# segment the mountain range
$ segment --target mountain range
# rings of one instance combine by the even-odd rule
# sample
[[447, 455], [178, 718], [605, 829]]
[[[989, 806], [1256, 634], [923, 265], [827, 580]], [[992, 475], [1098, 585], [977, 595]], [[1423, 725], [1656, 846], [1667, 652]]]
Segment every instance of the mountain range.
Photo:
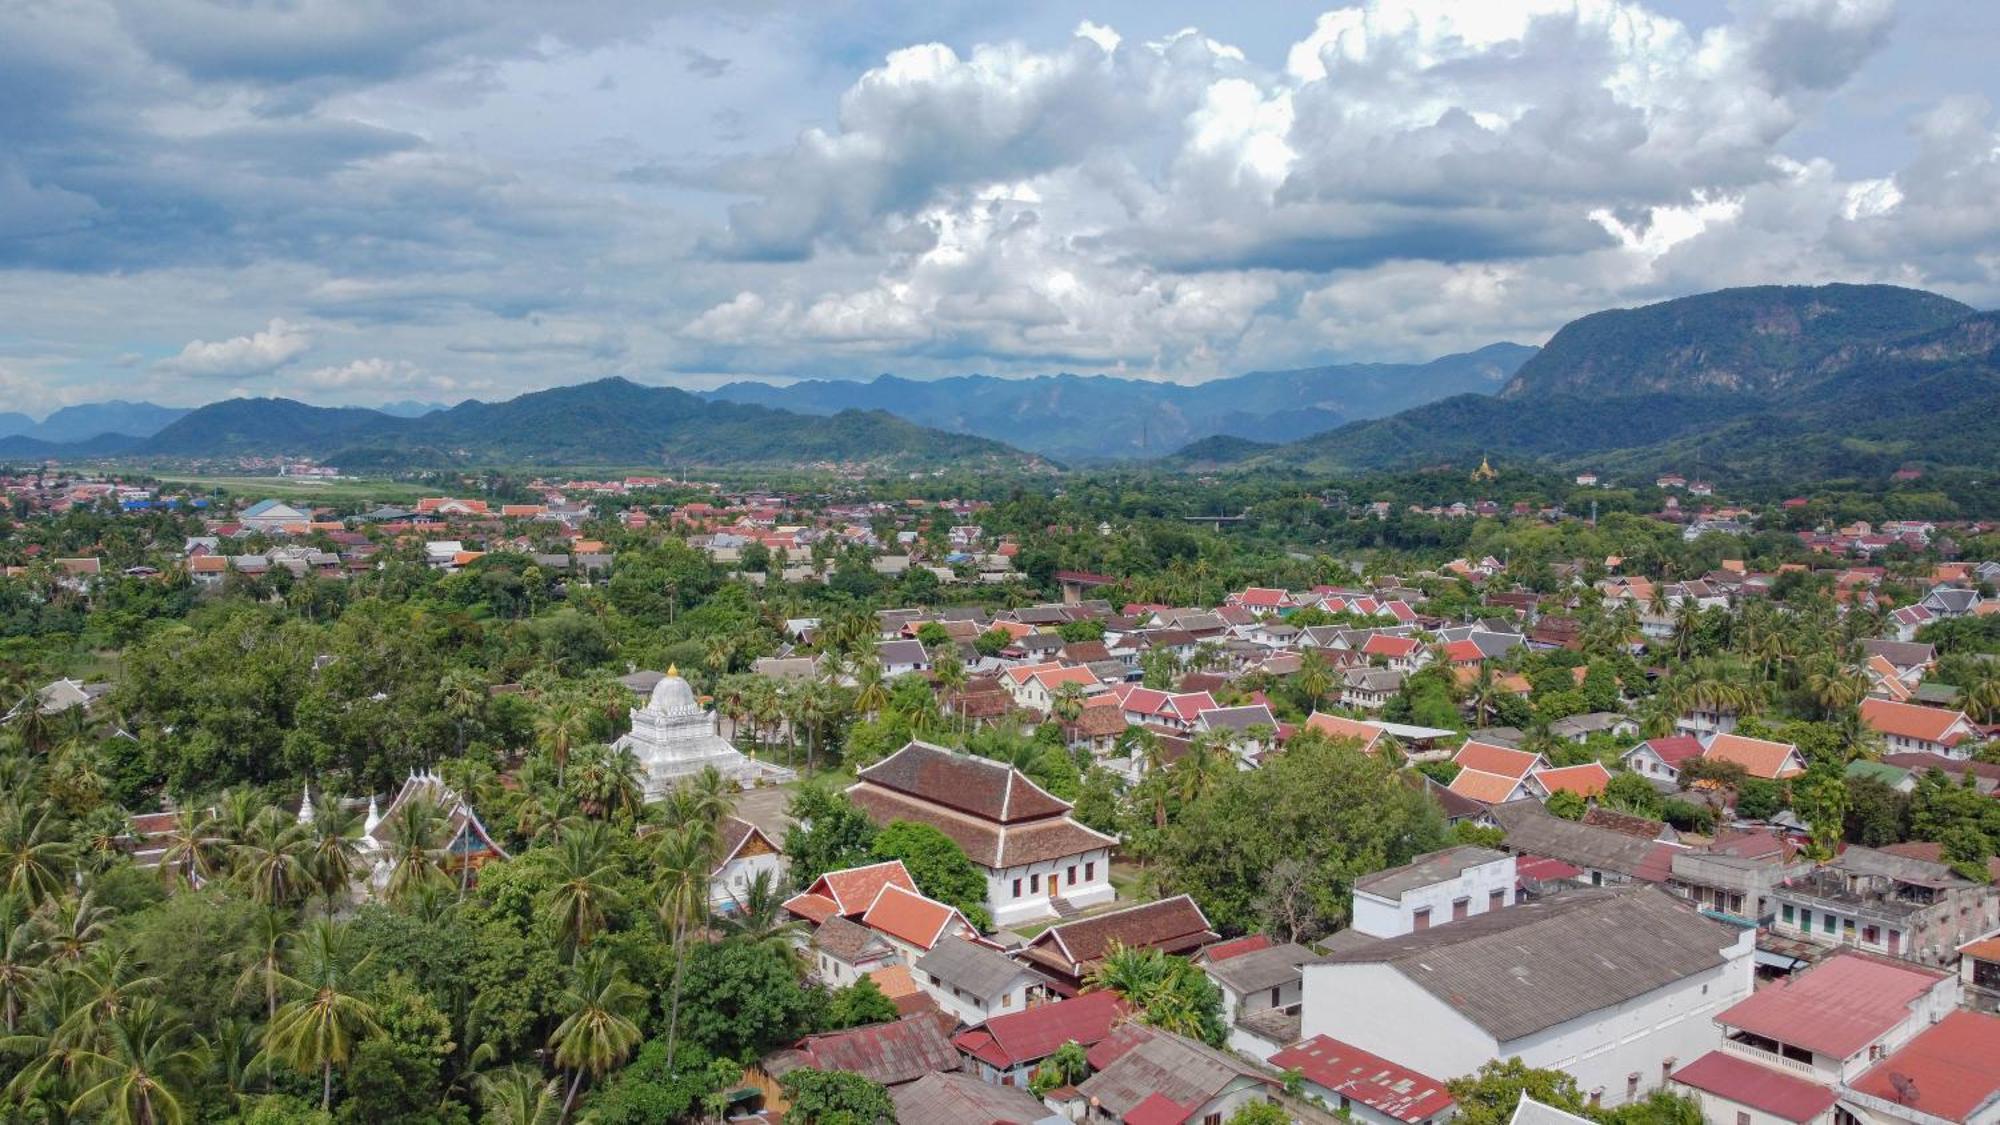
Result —
[[847, 409], [884, 410], [925, 426], [986, 437], [1066, 461], [1153, 457], [1216, 434], [1270, 442], [1290, 441], [1358, 420], [1377, 418], [1453, 394], [1495, 394], [1537, 350], [1523, 345], [1501, 343], [1416, 364], [1361, 363], [1252, 373], [1191, 385], [1110, 376], [1063, 374], [1014, 379], [975, 375], [918, 381], [885, 374], [869, 381], [809, 380], [785, 386], [754, 382], [731, 383], [705, 394], [709, 399], [763, 405], [811, 414], [831, 414]]
[[107, 433], [139, 438], [147, 437], [189, 413], [189, 408], [164, 407], [148, 402], [111, 401], [68, 406], [57, 410], [40, 422], [25, 414], [0, 411], [0, 438], [23, 437], [50, 443], [81, 442]]
[[240, 398], [221, 401], [188, 412], [146, 437], [107, 435], [64, 445], [30, 437], [0, 438], [0, 456], [74, 456], [107, 455], [190, 457], [287, 454], [309, 456], [346, 468], [371, 469], [448, 464], [632, 465], [675, 461], [706, 465], [842, 462], [969, 464], [985, 461], [1024, 463], [1035, 459], [994, 441], [928, 429], [885, 413], [849, 410], [823, 419], [755, 405], [708, 401], [679, 389], [644, 386], [615, 378], [534, 392], [495, 404], [471, 400], [414, 419], [357, 407], [322, 407], [280, 398]]
[[1927, 292], [1875, 284], [1731, 289], [1583, 317], [1559, 330], [1494, 396], [1460, 395], [1284, 444], [1199, 443], [1168, 460], [1185, 466], [1244, 465], [1336, 471], [1476, 463], [1481, 456], [1543, 459], [1582, 468], [1643, 472], [1671, 468], [1808, 478], [1886, 472], [1907, 464], [2000, 466], [2000, 316]]

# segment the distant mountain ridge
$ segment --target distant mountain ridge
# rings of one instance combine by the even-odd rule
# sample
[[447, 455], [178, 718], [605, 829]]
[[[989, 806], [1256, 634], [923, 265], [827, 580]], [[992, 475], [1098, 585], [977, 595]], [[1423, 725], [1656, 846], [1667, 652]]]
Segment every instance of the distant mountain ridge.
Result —
[[110, 401], [65, 406], [55, 411], [40, 423], [22, 413], [0, 413], [0, 438], [23, 437], [50, 443], [79, 442], [105, 435], [123, 435], [136, 438], [149, 437], [190, 412], [188, 408], [166, 407], [147, 402]]
[[471, 400], [417, 419], [357, 407], [320, 407], [281, 398], [235, 398], [195, 409], [149, 437], [108, 449], [15, 438], [0, 439], [0, 456], [74, 456], [112, 453], [185, 457], [290, 454], [368, 466], [498, 463], [565, 464], [642, 464], [669, 460], [708, 465], [823, 462], [912, 462], [936, 464], [1029, 460], [1028, 456], [1001, 443], [928, 429], [879, 412], [847, 411], [827, 419], [763, 407], [708, 401], [675, 388], [643, 386], [618, 378], [534, 392], [493, 404]]
[[825, 415], [844, 409], [884, 410], [921, 425], [991, 438], [1060, 459], [1107, 459], [1155, 456], [1209, 436], [1223, 435], [1265, 442], [1284, 442], [1452, 395], [1495, 393], [1537, 349], [1502, 343], [1417, 364], [1345, 364], [1293, 370], [1256, 372], [1189, 385], [1110, 376], [1063, 374], [1018, 379], [971, 375], [919, 381], [886, 374], [869, 381], [811, 380], [784, 386], [753, 382], [731, 383], [703, 396]]
[[1565, 326], [1493, 397], [1459, 396], [1237, 458], [1239, 462], [1335, 471], [1475, 462], [1482, 456], [1541, 458], [1600, 469], [1646, 470], [1702, 464], [1723, 471], [1809, 475], [1886, 472], [1908, 461], [2000, 467], [2000, 313], [1981, 312], [1936, 294], [1887, 286], [1832, 285], [1816, 287], [1774, 286], [1724, 290], [1638, 308], [1595, 313]]

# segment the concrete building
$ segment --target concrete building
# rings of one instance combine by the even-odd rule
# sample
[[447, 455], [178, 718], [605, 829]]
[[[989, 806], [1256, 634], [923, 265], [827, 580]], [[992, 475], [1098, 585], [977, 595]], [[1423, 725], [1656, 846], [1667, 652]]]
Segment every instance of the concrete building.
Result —
[[1713, 921], [1656, 887], [1572, 892], [1334, 954], [1305, 966], [1302, 1036], [1328, 1036], [1427, 1075], [1468, 1075], [1491, 1059], [1519, 1056], [1530, 1066], [1564, 1070], [1603, 1105], [1618, 1106], [1662, 1085], [1675, 1064], [1713, 1048], [1720, 1039], [1711, 1016], [1751, 993], [1754, 931]]
[[1387, 939], [1507, 907], [1514, 902], [1516, 878], [1515, 857], [1497, 850], [1469, 845], [1453, 847], [1425, 855], [1408, 864], [1371, 874], [1355, 882], [1350, 927], [1371, 936]]

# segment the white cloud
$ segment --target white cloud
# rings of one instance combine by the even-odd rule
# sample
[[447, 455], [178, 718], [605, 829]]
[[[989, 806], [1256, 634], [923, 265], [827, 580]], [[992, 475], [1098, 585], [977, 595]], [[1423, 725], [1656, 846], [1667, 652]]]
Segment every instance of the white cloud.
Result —
[[156, 366], [168, 373], [204, 378], [233, 379], [268, 374], [306, 352], [312, 345], [312, 336], [302, 327], [274, 317], [263, 331], [213, 342], [193, 340], [176, 356], [162, 361]]

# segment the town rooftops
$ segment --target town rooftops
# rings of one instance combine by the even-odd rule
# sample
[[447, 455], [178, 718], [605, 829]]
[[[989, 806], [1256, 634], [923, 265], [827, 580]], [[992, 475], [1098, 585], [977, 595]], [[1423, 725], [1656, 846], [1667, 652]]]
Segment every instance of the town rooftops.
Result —
[[1288, 1071], [1295, 1069], [1309, 1082], [1403, 1122], [1415, 1123], [1429, 1120], [1449, 1110], [1454, 1102], [1441, 1081], [1322, 1034], [1283, 1049], [1268, 1060], [1272, 1066]]
[[889, 1091], [898, 1125], [1034, 1125], [1054, 1117], [1041, 1100], [1022, 1088], [990, 1084], [973, 1075], [961, 1073], [933, 1073]]
[[955, 809], [998, 823], [1015, 823], [1065, 814], [1071, 805], [1051, 795], [1007, 764], [957, 752], [928, 743], [914, 740], [885, 759], [858, 772], [862, 781]]
[[796, 1047], [765, 1059], [765, 1070], [776, 1077], [802, 1067], [853, 1072], [888, 1087], [913, 1081], [930, 1073], [957, 1070], [961, 1059], [942, 1030], [937, 1015], [920, 1014], [893, 1021], [812, 1036], [800, 1041]]
[[851, 965], [857, 965], [871, 956], [891, 956], [896, 951], [877, 931], [835, 913], [823, 921], [813, 933], [812, 943], [817, 949]]
[[1574, 891], [1382, 941], [1354, 950], [1330, 955], [1306, 972], [1347, 964], [1380, 964], [1389, 966], [1504, 1044], [1620, 1003], [1724, 964], [1723, 951], [1737, 942], [1743, 931], [1710, 919], [1656, 887]]
[[2000, 1101], [2000, 1016], [1957, 1009], [1849, 1084], [1852, 1091], [1948, 1121], [1968, 1122]]
[[1704, 757], [1741, 766], [1749, 776], [1769, 780], [1779, 779], [1803, 772], [1804, 766], [1795, 745], [1728, 733], [1716, 735], [1705, 750]]
[[1360, 741], [1364, 750], [1373, 749], [1384, 733], [1380, 725], [1315, 711], [1308, 718], [1305, 724], [1306, 729], [1313, 730], [1332, 738], [1351, 738]]
[[954, 924], [969, 930], [970, 926], [956, 909], [890, 882], [883, 886], [861, 920], [863, 924], [890, 936], [927, 950], [940, 941]]
[[967, 1054], [1001, 1070], [1042, 1059], [1072, 1040], [1087, 1048], [1108, 1036], [1127, 1012], [1126, 1004], [1116, 993], [1101, 991], [992, 1017], [982, 1024], [957, 1035], [955, 1045]]
[[[1198, 1109], [1244, 1078], [1275, 1087], [1277, 1080], [1237, 1057], [1195, 1041], [1137, 1023], [1128, 1023], [1087, 1051], [1087, 1059], [1096, 1072], [1077, 1088], [1098, 1107], [1130, 1125], [1143, 1121], [1179, 1125]], [[1155, 1105], [1135, 1120], [1134, 1111], [1155, 1098], [1167, 1105]]]
[[883, 886], [891, 884], [916, 892], [916, 885], [899, 859], [822, 874], [808, 889], [783, 904], [787, 910], [818, 923], [835, 914], [853, 917], [861, 915], [872, 905]]
[[1950, 745], [1962, 738], [1970, 725], [1966, 715], [1960, 711], [1873, 698], [1863, 699], [1860, 708], [1860, 717], [1863, 724], [1880, 733], [1919, 741]]
[[1001, 995], [1013, 981], [1030, 970], [990, 946], [961, 938], [946, 936], [915, 961], [914, 968], [984, 1001]]
[[1542, 770], [1535, 772], [1535, 780], [1550, 792], [1569, 792], [1584, 798], [1594, 798], [1603, 794], [1611, 779], [1610, 773], [1600, 762], [1590, 762], [1578, 765]]
[[1639, 745], [1648, 749], [1665, 764], [1677, 770], [1687, 761], [1702, 755], [1703, 747], [1698, 739], [1690, 735], [1677, 735], [1647, 740]]
[[1451, 760], [1462, 768], [1518, 779], [1526, 777], [1532, 770], [1546, 766], [1546, 761], [1538, 754], [1475, 740], [1467, 740]]
[[1817, 1120], [1838, 1098], [1830, 1087], [1719, 1051], [1711, 1051], [1673, 1074], [1674, 1081], [1789, 1122], [1803, 1123]]
[[1409, 891], [1454, 879], [1472, 868], [1507, 859], [1507, 854], [1493, 849], [1471, 845], [1461, 845], [1421, 855], [1408, 864], [1373, 873], [1355, 881], [1354, 891], [1396, 900]]
[[1192, 897], [1185, 894], [1091, 916], [1053, 926], [1036, 937], [1024, 950], [1023, 956], [1074, 977], [1082, 977], [1117, 944], [1130, 948], [1155, 948], [1174, 955], [1190, 952], [1218, 938]]
[[1239, 996], [1248, 995], [1301, 979], [1301, 965], [1318, 958], [1318, 954], [1298, 943], [1285, 943], [1216, 961], [1210, 961], [1203, 966], [1207, 973]]
[[1639, 839], [1618, 830], [1569, 821], [1549, 813], [1539, 801], [1517, 800], [1494, 806], [1488, 811], [1505, 833], [1507, 846], [1512, 850], [1648, 881], [1663, 881], [1671, 874], [1671, 857], [1678, 849], [1673, 846]]
[[1911, 1016], [1915, 1002], [1946, 978], [1946, 974], [1912, 964], [1840, 951], [1801, 974], [1765, 987], [1715, 1017], [1718, 1023], [1844, 1060], [1861, 1051]]

